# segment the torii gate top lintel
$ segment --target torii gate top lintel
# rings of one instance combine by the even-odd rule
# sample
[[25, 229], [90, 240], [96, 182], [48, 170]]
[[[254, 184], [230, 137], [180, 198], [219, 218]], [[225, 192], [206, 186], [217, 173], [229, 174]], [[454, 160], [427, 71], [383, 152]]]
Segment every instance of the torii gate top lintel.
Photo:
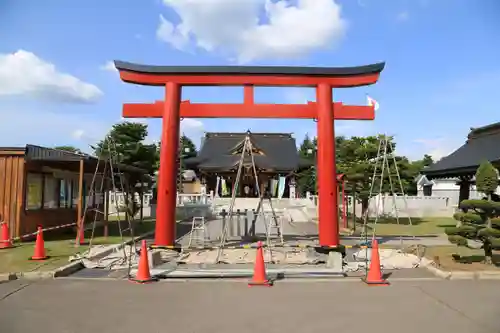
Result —
[[114, 65], [120, 73], [120, 77], [124, 82], [143, 85], [161, 86], [170, 81], [185, 86], [234, 86], [245, 85], [268, 86], [295, 86], [312, 87], [324, 82], [334, 87], [357, 87], [376, 83], [382, 70], [386, 67], [384, 62], [364, 66], [346, 67], [300, 67], [278, 66], [159, 66], [135, 64], [116, 60]]

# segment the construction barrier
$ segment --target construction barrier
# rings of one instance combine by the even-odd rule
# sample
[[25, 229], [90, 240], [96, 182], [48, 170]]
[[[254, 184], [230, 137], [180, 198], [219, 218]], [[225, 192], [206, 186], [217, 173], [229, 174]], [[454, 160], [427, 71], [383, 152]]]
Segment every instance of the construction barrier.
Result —
[[[42, 232], [46, 232], [59, 229], [77, 226], [77, 225], [76, 221], [75, 223], [71, 223], [52, 227], [42, 228], [41, 230]], [[32, 238], [37, 236], [40, 230], [41, 229], [37, 229], [37, 231], [17, 237], [14, 237], [10, 239], [11, 242], [18, 241], [28, 238]], [[4, 224], [7, 225], [7, 222], [1, 222], [0, 224]]]

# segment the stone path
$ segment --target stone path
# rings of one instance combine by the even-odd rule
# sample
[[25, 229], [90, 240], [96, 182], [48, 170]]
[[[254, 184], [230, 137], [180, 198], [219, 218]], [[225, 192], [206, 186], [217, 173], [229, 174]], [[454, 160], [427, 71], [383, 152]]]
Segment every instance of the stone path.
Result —
[[0, 320], [3, 331], [11, 333], [47, 333], [66, 332], [79, 333], [96, 332], [119, 333], [154, 332], [218, 333], [291, 332], [353, 332], [390, 333], [394, 332], [417, 333], [425, 332], [488, 333], [500, 331], [498, 300], [500, 296], [500, 282], [488, 281], [431, 281], [394, 282], [390, 287], [368, 287], [357, 280], [350, 282], [339, 282], [306, 280], [302, 282], [280, 282], [271, 288], [248, 288], [245, 283], [200, 281], [196, 282], [161, 282], [149, 285], [138, 285], [123, 281], [110, 281], [64, 279], [42, 281], [27, 285], [19, 281], [0, 284]]

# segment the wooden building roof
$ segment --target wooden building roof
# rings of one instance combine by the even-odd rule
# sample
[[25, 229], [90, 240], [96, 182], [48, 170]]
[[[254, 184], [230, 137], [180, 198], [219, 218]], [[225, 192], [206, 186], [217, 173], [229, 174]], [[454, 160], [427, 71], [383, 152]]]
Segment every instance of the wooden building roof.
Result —
[[477, 128], [472, 128], [464, 145], [449, 155], [421, 171], [428, 179], [436, 178], [446, 178], [473, 175], [482, 161], [487, 160], [494, 164], [497, 168], [500, 167], [500, 122]]
[[[301, 168], [310, 166], [309, 162], [300, 158], [297, 152], [296, 142], [290, 133], [255, 133], [248, 132], [244, 133], [206, 133], [199, 153], [196, 157], [185, 159], [185, 164], [189, 167], [207, 171], [218, 172], [233, 170], [237, 169], [241, 158], [242, 148], [246, 136], [249, 135], [253, 148], [253, 152], [255, 163], [257, 168], [263, 170], [271, 170], [275, 172], [289, 172], [297, 170]], [[247, 155], [244, 160], [245, 164], [251, 163], [251, 158]]]
[[[78, 162], [83, 159], [85, 163], [86, 167], [96, 168], [99, 161], [98, 157], [83, 153], [76, 153], [57, 149], [38, 146], [36, 145], [28, 144], [24, 147], [0, 147], [0, 154], [7, 155], [24, 155], [24, 159], [27, 161], [35, 161], [59, 163], [65, 163], [71, 169], [77, 169], [78, 164], [73, 162]], [[148, 172], [143, 169], [128, 165], [119, 164], [114, 167], [124, 172], [140, 174], [145, 174]]]

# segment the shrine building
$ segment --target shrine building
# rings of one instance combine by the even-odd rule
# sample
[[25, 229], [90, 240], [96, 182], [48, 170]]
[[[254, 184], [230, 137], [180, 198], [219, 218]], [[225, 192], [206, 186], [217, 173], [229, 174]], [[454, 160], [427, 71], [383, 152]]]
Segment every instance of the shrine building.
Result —
[[[231, 196], [236, 181], [236, 177], [244, 148], [245, 140], [248, 136], [250, 141], [257, 175], [260, 193], [268, 189], [273, 197], [278, 197], [280, 182], [285, 184], [280, 196], [285, 197], [295, 196], [295, 175], [303, 169], [311, 167], [311, 162], [300, 157], [297, 151], [296, 141], [291, 133], [253, 133], [249, 132], [229, 133], [214, 132], [205, 134], [198, 155], [184, 160], [185, 167], [195, 171], [200, 181], [205, 187], [207, 193], [213, 192], [216, 196]], [[246, 151], [243, 160], [242, 174], [236, 194], [237, 197], [256, 197], [258, 193], [252, 163], [252, 156]]]

